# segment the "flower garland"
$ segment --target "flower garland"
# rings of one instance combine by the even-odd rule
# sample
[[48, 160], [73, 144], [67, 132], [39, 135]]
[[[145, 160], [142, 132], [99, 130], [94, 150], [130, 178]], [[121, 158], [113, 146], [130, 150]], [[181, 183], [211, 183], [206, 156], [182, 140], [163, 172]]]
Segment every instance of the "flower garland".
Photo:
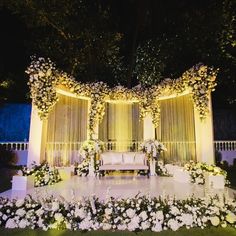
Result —
[[0, 198], [0, 227], [9, 228], [26, 228], [35, 229], [40, 228], [44, 230], [55, 229], [64, 229], [85, 231], [86, 230], [120, 230], [137, 231], [150, 230], [155, 232], [159, 232], [169, 229], [175, 231], [183, 227], [190, 228], [199, 227], [203, 229], [210, 226], [221, 227], [231, 226], [236, 228], [236, 201], [231, 199], [221, 198], [217, 197], [211, 198], [197, 198], [193, 197], [183, 200], [179, 200], [171, 198], [151, 198], [147, 196], [123, 199], [107, 198], [104, 202], [95, 197], [85, 198], [78, 200], [67, 201], [62, 198], [59, 199], [54, 196], [48, 197], [44, 197], [39, 201], [29, 196], [22, 200]]
[[54, 169], [50, 168], [48, 164], [44, 162], [45, 163], [43, 163], [39, 165], [33, 164], [33, 167], [29, 169], [30, 168], [24, 167], [22, 168], [22, 172], [23, 176], [35, 175], [34, 176], [34, 186], [37, 187], [48, 185], [52, 185], [62, 180], [59, 173], [57, 169], [53, 168]]
[[193, 67], [187, 71], [182, 75], [183, 80], [192, 90], [192, 96], [194, 104], [199, 113], [201, 119], [204, 119], [209, 111], [208, 109], [209, 97], [210, 92], [215, 90], [216, 83], [215, 81], [218, 70], [213, 70], [213, 68], [205, 66], [206, 65], [201, 64], [197, 64], [197, 65]]
[[221, 169], [221, 168], [214, 165], [209, 165], [205, 163], [198, 162], [196, 163], [192, 161], [190, 162], [185, 164], [184, 169], [185, 167], [185, 170], [189, 171], [191, 177], [191, 181], [192, 183], [201, 184], [205, 184], [205, 173], [209, 173], [212, 175], [223, 175], [225, 180], [226, 185], [229, 185], [229, 181], [227, 179], [227, 172]]
[[41, 57], [37, 59], [34, 57], [32, 57], [32, 61], [30, 66], [27, 68], [26, 73], [30, 75], [30, 78], [28, 84], [30, 88], [30, 95], [32, 99], [34, 105], [37, 107], [39, 115], [41, 119], [45, 119], [48, 115], [51, 110], [58, 100], [55, 87], [57, 83], [58, 79], [56, 70], [55, 65], [50, 59], [45, 59]]
[[151, 159], [156, 159], [158, 158], [160, 153], [164, 151], [167, 151], [166, 146], [165, 148], [164, 144], [157, 140], [151, 139], [147, 139], [149, 140], [146, 140], [140, 144], [141, 150], [146, 153], [150, 160]]
[[91, 104], [89, 114], [89, 126], [90, 138], [95, 132], [95, 128], [102, 119], [105, 111], [105, 104], [106, 100], [130, 100], [139, 102], [140, 106], [140, 118], [143, 119], [148, 113], [152, 115], [153, 124], [157, 127], [159, 123], [160, 115], [160, 106], [158, 100], [159, 96], [167, 96], [173, 94], [180, 94], [188, 88], [191, 92], [194, 104], [199, 113], [201, 119], [203, 119], [207, 116], [208, 110], [209, 95], [216, 85], [215, 81], [218, 70], [215, 70], [211, 67], [199, 64], [191, 68], [187, 71], [179, 78], [174, 80], [166, 79], [159, 84], [147, 89], [137, 86], [131, 89], [124, 88], [123, 86], [118, 86], [110, 89], [106, 84], [102, 82], [82, 84], [66, 73], [56, 69], [55, 64], [49, 59], [41, 58], [37, 59], [33, 56], [31, 64], [27, 69], [26, 72], [30, 76], [29, 82], [31, 97], [35, 106], [37, 107], [40, 118], [45, 120], [52, 108], [58, 100], [56, 92], [56, 88], [59, 84], [63, 86], [79, 96], [84, 96], [91, 99]]

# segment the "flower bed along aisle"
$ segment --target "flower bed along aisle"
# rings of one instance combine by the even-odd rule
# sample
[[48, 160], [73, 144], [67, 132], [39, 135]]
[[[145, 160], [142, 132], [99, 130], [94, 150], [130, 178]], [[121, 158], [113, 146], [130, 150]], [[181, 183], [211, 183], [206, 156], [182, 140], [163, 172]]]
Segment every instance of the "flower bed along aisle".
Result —
[[157, 232], [169, 229], [175, 231], [182, 227], [191, 228], [196, 227], [205, 228], [211, 226], [217, 226], [224, 227], [229, 226], [236, 227], [236, 200], [221, 198], [218, 197], [201, 199], [192, 197], [184, 200], [178, 200], [170, 198], [151, 198], [147, 196], [123, 199], [108, 198], [107, 200], [102, 201], [94, 197], [86, 198], [80, 200], [68, 202], [63, 198], [59, 199], [53, 196], [40, 198], [41, 200], [35, 200], [30, 196], [22, 200], [11, 200], [0, 197], [0, 226], [4, 228], [28, 228], [35, 229], [40, 228], [44, 230], [53, 229], [88, 230], [125, 230], [134, 231], [151, 230]]

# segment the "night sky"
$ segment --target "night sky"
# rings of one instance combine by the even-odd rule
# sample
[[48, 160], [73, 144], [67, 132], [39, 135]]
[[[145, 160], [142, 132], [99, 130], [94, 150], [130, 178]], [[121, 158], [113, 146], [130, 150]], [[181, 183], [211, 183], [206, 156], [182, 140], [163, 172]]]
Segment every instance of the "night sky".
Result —
[[[104, 4], [109, 3], [111, 7], [112, 17], [115, 23], [116, 30], [125, 35], [124, 40], [126, 40], [122, 49], [127, 61], [131, 59], [134, 47], [146, 37], [156, 37], [161, 34], [165, 33], [169, 35], [176, 33], [175, 28], [175, 19], [181, 18], [183, 14], [192, 13], [194, 18], [201, 13], [207, 14], [210, 5], [215, 2], [211, 0], [205, 1], [194, 1], [190, 4], [183, 0], [179, 1], [130, 1], [112, 1], [106, 0]], [[24, 71], [30, 63], [30, 55], [40, 53], [30, 47], [27, 43], [35, 37], [30, 29], [26, 26], [25, 22], [19, 16], [14, 14], [9, 10], [3, 7], [0, 11], [0, 26], [1, 30], [0, 45], [0, 76], [3, 78], [9, 78], [15, 81], [15, 85], [11, 88], [8, 102], [31, 102], [27, 96], [28, 90], [27, 82], [28, 78]], [[214, 65], [210, 59], [206, 58], [202, 58], [193, 51], [191, 51], [191, 45], [183, 45], [185, 51], [181, 52], [177, 59], [175, 57], [176, 65], [179, 69], [179, 75], [195, 64], [202, 61], [209, 65]], [[213, 95], [215, 106], [229, 106], [224, 99], [224, 92], [226, 95], [228, 91], [219, 86], [216, 93]], [[206, 41], [205, 45], [210, 48], [215, 47], [211, 43]], [[147, 11], [150, 17], [147, 19]], [[40, 56], [47, 56], [45, 55], [37, 55]], [[167, 73], [166, 77], [169, 77]], [[167, 21], [172, 21], [171, 23]]]

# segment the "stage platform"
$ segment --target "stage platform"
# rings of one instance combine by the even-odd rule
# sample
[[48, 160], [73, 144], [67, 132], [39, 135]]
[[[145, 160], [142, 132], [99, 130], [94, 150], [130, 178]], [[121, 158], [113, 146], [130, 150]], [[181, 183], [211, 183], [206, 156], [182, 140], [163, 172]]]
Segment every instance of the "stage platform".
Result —
[[25, 197], [28, 194], [38, 198], [44, 197], [49, 195], [60, 196], [68, 200], [75, 199], [81, 199], [81, 197], [86, 197], [94, 195], [101, 199], [104, 199], [109, 196], [117, 198], [122, 198], [133, 197], [137, 195], [149, 195], [152, 197], [164, 196], [165, 197], [169, 196], [174, 197], [174, 196], [178, 199], [185, 199], [193, 195], [196, 197], [204, 197], [210, 195], [214, 196], [215, 194], [224, 195], [231, 198], [236, 194], [236, 191], [229, 188], [219, 190], [206, 188], [204, 185], [199, 185], [188, 183], [182, 183], [175, 181], [173, 177], [167, 177], [153, 176], [149, 178], [142, 176], [107, 176], [99, 178], [73, 176], [70, 179], [62, 181], [54, 185], [35, 188], [30, 189], [26, 191], [17, 191], [9, 190], [0, 194], [0, 196], [11, 198], [16, 198], [20, 199]]

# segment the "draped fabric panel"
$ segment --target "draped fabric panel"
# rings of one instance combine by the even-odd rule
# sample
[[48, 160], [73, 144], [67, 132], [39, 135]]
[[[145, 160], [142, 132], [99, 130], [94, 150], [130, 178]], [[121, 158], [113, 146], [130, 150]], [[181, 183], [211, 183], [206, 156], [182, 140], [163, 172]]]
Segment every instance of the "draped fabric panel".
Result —
[[139, 121], [139, 107], [137, 103], [106, 103], [106, 109], [104, 117], [102, 122], [99, 126], [99, 139], [104, 140], [102, 141], [113, 143], [112, 150], [119, 151], [129, 151], [138, 147], [134, 147], [136, 142], [141, 141], [143, 136], [143, 123]]
[[52, 165], [61, 166], [73, 164], [78, 158], [78, 151], [80, 147], [81, 142], [85, 141], [87, 138], [88, 112], [88, 101], [86, 100], [71, 97], [58, 94], [59, 100], [56, 104], [53, 109], [50, 113], [47, 121], [44, 126], [44, 132], [46, 132], [46, 160]]
[[161, 114], [160, 126], [156, 129], [156, 133], [157, 139], [161, 140], [167, 148], [167, 152], [163, 152], [163, 157], [167, 163], [172, 163], [170, 162], [181, 164], [185, 163], [187, 161], [196, 159], [196, 146], [195, 137], [194, 114], [194, 110], [193, 103], [191, 99], [190, 95], [180, 96], [180, 97], [163, 100], [160, 100]]

